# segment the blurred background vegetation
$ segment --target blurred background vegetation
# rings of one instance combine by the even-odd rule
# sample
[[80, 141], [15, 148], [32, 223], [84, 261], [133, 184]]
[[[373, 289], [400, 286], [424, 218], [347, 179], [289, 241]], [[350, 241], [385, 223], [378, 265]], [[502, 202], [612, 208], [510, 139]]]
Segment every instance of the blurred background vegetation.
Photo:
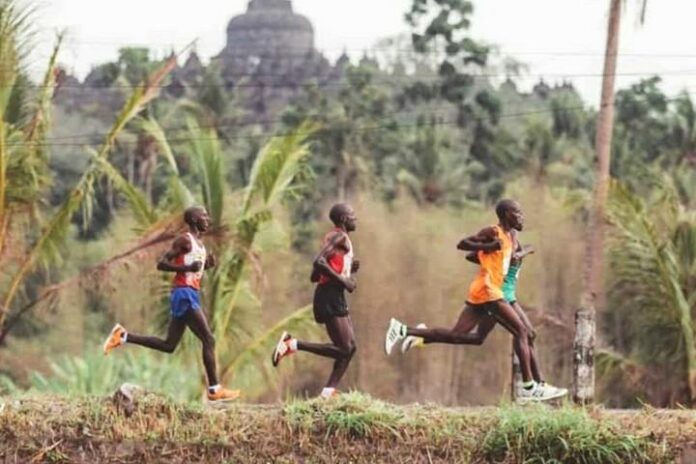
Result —
[[[310, 320], [311, 286], [308, 279], [312, 255], [329, 224], [325, 214], [335, 200], [353, 203], [360, 221], [354, 240], [362, 264], [358, 290], [349, 298], [359, 350], [344, 386], [397, 402], [428, 401], [462, 405], [495, 403], [507, 393], [510, 364], [508, 334], [497, 329], [483, 347], [459, 348], [435, 346], [402, 357], [384, 358], [381, 346], [386, 321], [396, 314], [410, 323], [453, 324], [475, 271], [454, 249], [459, 238], [495, 221], [491, 206], [504, 196], [520, 200], [528, 220], [522, 240], [539, 250], [525, 264], [518, 297], [538, 327], [541, 362], [550, 382], [570, 384], [574, 313], [578, 305], [593, 177], [596, 110], [568, 83], [538, 83], [531, 92], [518, 91], [515, 80], [521, 69], [467, 32], [475, 17], [469, 1], [414, 2], [403, 29], [413, 37], [384, 39], [381, 59], [348, 60], [337, 83], [326, 86], [307, 78], [283, 104], [261, 112], [245, 86], [228, 84], [214, 63], [201, 72], [201, 84], [184, 95], [172, 92], [173, 78], [189, 51], [163, 60], [153, 59], [147, 49], [123, 48], [117, 61], [97, 65], [92, 74], [99, 103], [76, 105], [60, 98], [66, 75], [53, 56], [42, 82], [32, 82], [25, 70], [31, 56], [33, 12], [12, 0], [0, 1], [0, 192], [0, 379], [0, 394], [29, 390], [102, 395], [126, 380], [184, 399], [198, 399], [203, 379], [196, 341], [190, 335], [174, 357], [130, 347], [103, 359], [99, 345], [115, 320], [135, 331], [162, 331], [166, 322], [168, 281], [155, 271], [156, 258], [181, 227], [181, 210], [192, 202], [206, 205], [215, 224], [207, 245], [219, 256], [221, 265], [206, 277], [203, 295], [218, 341], [220, 363], [225, 381], [246, 391], [248, 399], [263, 401], [316, 393], [330, 371], [328, 362], [300, 355], [274, 373], [270, 370], [269, 351], [281, 330], [319, 338], [326, 336]], [[657, 75], [617, 91], [606, 267], [599, 311], [598, 356], [599, 400], [613, 406], [672, 406], [689, 402], [688, 376], [696, 361], [693, 331], [696, 310], [696, 110], [691, 94], [665, 95]], [[503, 72], [502, 83], [486, 77]]]

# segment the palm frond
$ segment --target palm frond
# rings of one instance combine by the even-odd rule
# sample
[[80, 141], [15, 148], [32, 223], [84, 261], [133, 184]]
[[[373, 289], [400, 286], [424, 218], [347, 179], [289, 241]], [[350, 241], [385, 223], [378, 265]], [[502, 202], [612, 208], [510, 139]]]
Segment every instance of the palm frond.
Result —
[[310, 305], [293, 312], [285, 318], [258, 336], [254, 338], [252, 342], [243, 348], [228, 359], [224, 360], [221, 369], [221, 378], [225, 381], [231, 380], [234, 384], [241, 387], [250, 392], [256, 391], [263, 380], [270, 381], [274, 376], [269, 357], [275, 342], [284, 330], [297, 335], [301, 334], [306, 335], [314, 334], [317, 330], [312, 317], [312, 309]]
[[138, 118], [134, 121], [137, 128], [154, 138], [170, 168], [178, 177], [179, 174], [179, 168], [163, 129], [155, 119], [149, 118]]
[[190, 149], [200, 177], [203, 193], [204, 204], [215, 226], [220, 226], [222, 222], [222, 217], [224, 210], [225, 184], [224, 175], [224, 166], [220, 143], [214, 129], [201, 129], [193, 120], [189, 119], [188, 124], [190, 139]]
[[23, 60], [28, 50], [28, 41], [31, 36], [31, 21], [34, 13], [33, 9], [19, 6], [17, 1], [7, 0], [0, 4], [0, 61], [2, 65], [0, 69], [0, 120], [5, 122], [6, 111], [11, 97], [16, 80], [23, 65]]
[[67, 232], [72, 216], [81, 206], [87, 218], [89, 215], [94, 182], [99, 176], [101, 166], [100, 159], [106, 159], [116, 139], [128, 122], [134, 118], [144, 106], [156, 96], [161, 83], [165, 77], [176, 65], [176, 56], [172, 56], [158, 69], [151, 75], [143, 86], [137, 88], [127, 102], [106, 136], [102, 146], [77, 184], [72, 190], [65, 201], [51, 219], [22, 261], [14, 275], [0, 310], [0, 329], [1, 329], [23, 279], [34, 267], [42, 255], [55, 255], [58, 248], [58, 244]]
[[[676, 224], [676, 198], [668, 188], [658, 197], [655, 204], [651, 207], [621, 184], [613, 183], [607, 213], [613, 227], [610, 239], [611, 293], [621, 295], [622, 307], [630, 308], [631, 316], [628, 322], [638, 342], [636, 350], [645, 361], [654, 362], [667, 356], [676, 357], [675, 362], [683, 367], [690, 387], [691, 401], [696, 400], [696, 347], [694, 343], [694, 328], [688, 296], [684, 292], [677, 254], [670, 229]], [[658, 333], [667, 331], [678, 336], [670, 338], [657, 337]], [[665, 340], [675, 340], [671, 346]]]
[[25, 129], [25, 140], [31, 144], [33, 150], [39, 151], [44, 145], [42, 142], [48, 128], [50, 128], [52, 120], [52, 102], [55, 90], [56, 80], [56, 72], [57, 58], [64, 39], [64, 33], [60, 33], [57, 37], [42, 83], [41, 88], [36, 104], [36, 108], [32, 117]]
[[157, 214], [145, 197], [137, 188], [125, 179], [120, 173], [108, 160], [101, 158], [95, 158], [99, 166], [100, 173], [106, 176], [127, 201], [136, 218], [141, 227], [146, 227], [152, 225], [158, 220]]
[[235, 225], [234, 234], [237, 248], [231, 258], [225, 274], [226, 303], [214, 314], [216, 331], [225, 335], [230, 329], [243, 287], [246, 270], [254, 251], [254, 244], [261, 227], [271, 219], [270, 208], [279, 201], [292, 194], [295, 187], [292, 182], [306, 169], [305, 160], [309, 153], [306, 141], [313, 130], [312, 126], [304, 125], [298, 130], [286, 136], [273, 138], [263, 149], [255, 161], [242, 204], [242, 213]]
[[171, 171], [171, 174], [168, 182], [169, 186], [167, 193], [168, 205], [170, 209], [182, 210], [190, 206], [194, 203], [194, 196], [182, 180], [180, 170], [172, 149], [161, 125], [154, 118], [139, 118], [135, 120], [136, 127], [153, 138], [159, 147], [159, 151], [166, 161]]
[[13, 157], [9, 143], [13, 130], [8, 120], [8, 106], [15, 90], [15, 84], [21, 71], [24, 56], [26, 52], [33, 9], [19, 7], [17, 2], [8, 0], [0, 4], [0, 144], [0, 251], [4, 249], [5, 237], [9, 222], [8, 211], [8, 198], [10, 191], [9, 181], [16, 176], [9, 176], [12, 158], [17, 161], [17, 156]]
[[293, 193], [293, 189], [298, 187], [291, 185], [307, 166], [303, 162], [309, 154], [307, 140], [315, 130], [313, 125], [306, 123], [295, 131], [285, 136], [273, 137], [265, 146], [253, 164], [248, 185], [242, 207], [242, 211], [246, 213], [250, 210], [256, 198], [265, 207], [270, 207], [283, 198]]

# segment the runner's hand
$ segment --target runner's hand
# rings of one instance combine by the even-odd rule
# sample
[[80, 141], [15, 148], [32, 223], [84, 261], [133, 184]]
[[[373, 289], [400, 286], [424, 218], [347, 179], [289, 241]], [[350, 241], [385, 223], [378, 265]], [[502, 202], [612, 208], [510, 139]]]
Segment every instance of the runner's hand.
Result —
[[187, 272], [199, 272], [203, 267], [203, 262], [199, 261], [197, 261], [188, 266], [189, 267], [189, 271]]
[[351, 266], [351, 273], [356, 273], [359, 271], [360, 267], [360, 262], [358, 259], [354, 259]]
[[205, 269], [213, 268], [216, 267], [217, 263], [217, 259], [216, 259], [215, 255], [209, 254], [206, 258]]
[[342, 278], [342, 283], [347, 291], [351, 294], [357, 287], [357, 283], [355, 279], [351, 278], [344, 278], [343, 280]]

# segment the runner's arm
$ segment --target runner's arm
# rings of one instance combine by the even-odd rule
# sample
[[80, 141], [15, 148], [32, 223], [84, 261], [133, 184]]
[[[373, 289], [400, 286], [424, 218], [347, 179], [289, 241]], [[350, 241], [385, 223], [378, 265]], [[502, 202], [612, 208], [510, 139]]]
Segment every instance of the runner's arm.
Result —
[[524, 246], [520, 246], [516, 252], [514, 253], [513, 258], [517, 260], [521, 260], [527, 256], [527, 255], [534, 254], [535, 250], [533, 246], [531, 245], [526, 245]]
[[328, 258], [341, 247], [346, 247], [347, 238], [344, 233], [335, 233], [328, 241], [328, 242], [321, 250], [314, 260], [312, 278], [314, 278], [316, 272], [326, 275], [343, 285], [348, 292], [353, 292], [356, 287], [355, 279], [347, 278], [336, 272], [328, 263]]
[[158, 270], [166, 272], [198, 272], [202, 268], [203, 263], [197, 261], [189, 265], [179, 265], [173, 264], [173, 260], [179, 256], [190, 252], [192, 248], [191, 242], [187, 236], [179, 236], [173, 243], [171, 249], [164, 254], [159, 260], [157, 266]]
[[476, 234], [465, 238], [460, 241], [457, 246], [457, 249], [464, 251], [473, 251], [477, 252], [479, 251], [490, 252], [499, 250], [501, 248], [501, 244], [493, 227], [486, 227]]

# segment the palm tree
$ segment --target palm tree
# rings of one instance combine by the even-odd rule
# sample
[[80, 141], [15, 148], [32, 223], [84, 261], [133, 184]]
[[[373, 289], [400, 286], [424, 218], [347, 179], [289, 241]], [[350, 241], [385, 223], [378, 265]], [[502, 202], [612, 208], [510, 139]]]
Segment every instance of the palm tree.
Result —
[[[273, 234], [273, 211], [281, 202], [295, 194], [308, 167], [309, 148], [306, 142], [314, 130], [308, 125], [300, 126], [296, 131], [281, 137], [274, 137], [264, 146], [255, 159], [247, 186], [237, 194], [228, 195], [225, 188], [223, 158], [216, 132], [211, 129], [203, 130], [190, 123], [191, 154], [201, 182], [204, 202], [216, 229], [230, 233], [220, 234], [214, 242], [214, 250], [220, 256], [219, 265], [206, 286], [206, 306], [210, 313], [214, 332], [218, 341], [218, 353], [223, 381], [231, 380], [248, 392], [263, 386], [263, 376], [270, 377], [270, 364], [262, 361], [273, 343], [283, 330], [308, 333], [313, 326], [309, 306], [297, 309], [271, 328], [264, 330], [259, 322], [262, 318], [259, 299], [253, 289], [253, 274], [260, 272], [259, 244], [264, 235]], [[231, 199], [237, 199], [236, 204], [229, 205]], [[234, 211], [233, 215], [225, 215], [225, 211]]]
[[[609, 262], [611, 273], [609, 292], [610, 301], [619, 303], [607, 318], [620, 328], [612, 338], [616, 352], [600, 351], [599, 366], [624, 369], [628, 366], [645, 378], [651, 374], [660, 378], [659, 388], [655, 388], [655, 382], [640, 382], [633, 386], [663, 406], [673, 406], [675, 402], [696, 405], [696, 346], [694, 342], [696, 294], [696, 215], [680, 205], [678, 195], [669, 178], [665, 176], [646, 200], [638, 197], [621, 184], [615, 184], [612, 188], [607, 211], [611, 227], [609, 238]], [[656, 398], [654, 389], [666, 392], [665, 399]]]
[[[108, 158], [116, 139], [123, 131], [128, 123], [138, 116], [142, 109], [157, 96], [163, 80], [176, 64], [177, 56], [173, 55], [154, 71], [142, 85], [136, 88], [115, 120], [99, 151], [92, 150], [92, 159], [89, 166], [63, 203], [43, 227], [36, 240], [27, 245], [25, 252], [18, 259], [19, 263], [16, 269], [11, 269], [11, 277], [0, 307], [0, 341], [6, 336], [5, 320], [13, 307], [16, 296], [29, 275], [43, 262], [48, 262], [59, 257], [59, 247], [68, 230], [74, 214], [81, 208], [85, 222], [90, 219], [94, 185], [99, 179], [106, 177], [123, 191], [141, 222], [152, 225], [156, 219], [155, 213], [140, 193], [128, 183], [110, 163]], [[21, 147], [27, 147], [38, 156], [42, 153], [39, 147], [45, 146], [43, 139], [45, 132], [52, 93], [56, 48], [49, 67], [42, 96], [38, 109], [27, 130], [22, 132], [33, 138], [21, 142]], [[6, 174], [10, 152], [6, 137], [0, 135], [0, 188], [2, 204], [6, 204]], [[5, 224], [7, 214], [7, 207], [0, 209], [0, 217]], [[0, 134], [7, 134], [7, 130], [0, 130]], [[0, 22], [0, 37], [3, 27]], [[0, 16], [4, 10], [0, 9]]]
[[[247, 395], [264, 392], [268, 384], [264, 379], [271, 379], [270, 363], [263, 362], [273, 343], [283, 330], [301, 334], [311, 334], [313, 327], [309, 306], [292, 311], [283, 319], [270, 328], [263, 328], [260, 300], [254, 289], [254, 277], [261, 272], [259, 255], [263, 250], [258, 244], [271, 234], [277, 234], [273, 211], [285, 200], [297, 193], [308, 169], [309, 148], [307, 142], [313, 131], [312, 127], [303, 125], [287, 135], [272, 137], [255, 158], [247, 186], [237, 192], [230, 192], [225, 181], [225, 157], [216, 131], [212, 128], [201, 128], [197, 121], [189, 119], [187, 141], [181, 149], [186, 151], [192, 162], [204, 205], [209, 212], [212, 224], [210, 249], [218, 258], [218, 266], [205, 281], [203, 292], [204, 306], [208, 312], [216, 339], [222, 379], [244, 389]], [[158, 142], [158, 151], [165, 154], [173, 173], [179, 172], [169, 144], [160, 126], [152, 118], [140, 122], [138, 126]], [[172, 180], [179, 180], [170, 188], [174, 193], [184, 191], [185, 195], [161, 214], [180, 214], [182, 208], [191, 204], [193, 198], [177, 174]], [[195, 347], [185, 343], [185, 353]]]
[[[0, 71], [0, 262], [5, 270], [11, 270], [13, 261], [17, 256], [17, 246], [8, 251], [5, 246], [10, 235], [15, 238], [17, 243], [23, 243], [19, 238], [27, 236], [40, 225], [38, 213], [42, 195], [47, 185], [48, 159], [43, 140], [51, 120], [51, 103], [56, 74], [56, 58], [63, 37], [59, 35], [48, 65], [40, 92], [30, 101], [27, 87], [28, 81], [24, 76], [24, 67], [32, 35], [30, 26], [33, 10], [27, 7], [21, 8], [14, 0], [0, 1], [0, 60], [2, 64]], [[0, 328], [9, 308], [6, 304], [0, 307]]]
[[[614, 92], [619, 42], [622, 0], [610, 0], [607, 40], [606, 44], [601, 98], [597, 126], [595, 145], [597, 161], [595, 187], [591, 211], [583, 277], [583, 287], [580, 308], [576, 313], [575, 323], [576, 329], [573, 352], [573, 397], [576, 402], [583, 404], [593, 402], [595, 394], [595, 379], [593, 355], [595, 344], [596, 322], [596, 307], [597, 297], [601, 289], [604, 246], [604, 227], [606, 203], [608, 195], [610, 174], [610, 161], [614, 116]], [[645, 17], [647, 0], [641, 0], [641, 22]]]

